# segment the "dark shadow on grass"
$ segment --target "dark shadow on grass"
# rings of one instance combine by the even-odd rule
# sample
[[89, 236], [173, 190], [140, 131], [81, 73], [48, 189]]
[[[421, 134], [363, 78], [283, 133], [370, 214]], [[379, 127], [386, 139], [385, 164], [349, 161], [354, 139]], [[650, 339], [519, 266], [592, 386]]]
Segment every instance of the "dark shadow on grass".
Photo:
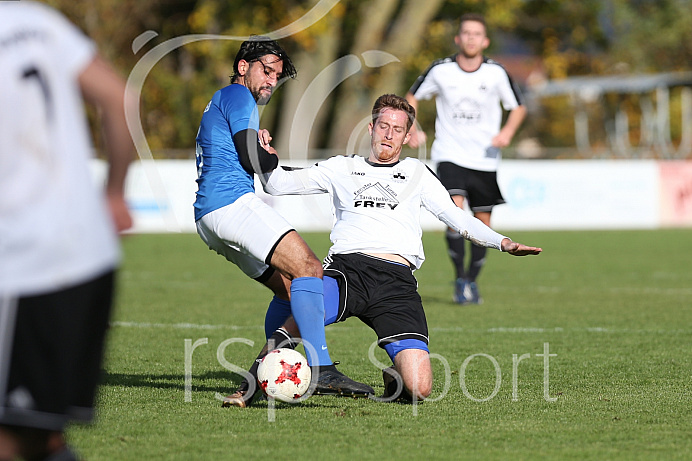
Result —
[[[291, 403], [275, 402], [275, 409], [278, 410], [299, 406], [303, 408], [330, 408], [343, 410], [344, 408], [343, 404], [344, 400], [362, 402], [362, 404], [375, 404], [379, 403], [367, 398], [360, 398], [354, 399], [350, 397], [327, 396], [321, 395], [314, 395], [302, 402], [293, 404]], [[249, 408], [267, 410], [268, 406], [268, 402], [265, 400], [261, 400], [255, 399]], [[232, 407], [229, 411], [233, 411]]]
[[[185, 390], [185, 378], [183, 373], [179, 374], [133, 374], [105, 372], [101, 384], [103, 386], [144, 387], [160, 389], [177, 389], [183, 391]], [[194, 392], [198, 391], [225, 392], [234, 389], [240, 384], [242, 377], [233, 373], [225, 371], [211, 371], [200, 374], [192, 374], [191, 390]], [[222, 381], [222, 385], [202, 384], [207, 381]]]
[[[106, 372], [100, 386], [127, 387], [140, 387], [156, 389], [173, 389], [185, 391], [184, 374], [133, 374]], [[217, 392], [224, 395], [232, 393], [240, 384], [242, 377], [233, 373], [225, 371], [209, 371], [199, 375], [192, 374], [191, 392]], [[295, 405], [310, 408], [315, 407], [342, 408], [344, 399], [355, 400], [369, 403], [371, 399], [363, 398], [357, 398], [316, 395], [298, 404], [292, 404], [280, 402], [276, 402], [276, 409], [288, 408]], [[255, 399], [249, 408], [266, 409], [268, 404], [266, 400]], [[204, 383], [208, 381], [223, 382], [223, 384]]]
[[450, 296], [432, 296], [428, 295], [424, 296], [421, 296], [424, 306], [431, 303], [437, 303], [451, 305], [460, 305], [452, 299], [451, 293]]

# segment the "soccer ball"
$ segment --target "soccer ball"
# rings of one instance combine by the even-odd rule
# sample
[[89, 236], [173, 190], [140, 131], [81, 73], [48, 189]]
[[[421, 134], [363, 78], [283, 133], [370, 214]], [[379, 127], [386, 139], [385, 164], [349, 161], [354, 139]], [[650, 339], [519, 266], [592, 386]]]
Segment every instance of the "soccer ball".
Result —
[[260, 363], [257, 372], [260, 389], [267, 395], [283, 402], [292, 402], [302, 396], [309, 388], [311, 377], [311, 370], [305, 357], [300, 353], [292, 349], [284, 348], [279, 348], [268, 353]]

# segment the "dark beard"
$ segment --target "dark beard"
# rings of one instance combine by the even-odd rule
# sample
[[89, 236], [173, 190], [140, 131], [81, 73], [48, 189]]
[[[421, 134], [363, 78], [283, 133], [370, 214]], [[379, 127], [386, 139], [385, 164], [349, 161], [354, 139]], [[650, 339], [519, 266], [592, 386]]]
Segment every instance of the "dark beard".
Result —
[[258, 106], [259, 105], [265, 105], [270, 101], [272, 94], [273, 96], [273, 92], [272, 92], [267, 96], [263, 96], [261, 93], [261, 88], [256, 92], [252, 92], [254, 98]]

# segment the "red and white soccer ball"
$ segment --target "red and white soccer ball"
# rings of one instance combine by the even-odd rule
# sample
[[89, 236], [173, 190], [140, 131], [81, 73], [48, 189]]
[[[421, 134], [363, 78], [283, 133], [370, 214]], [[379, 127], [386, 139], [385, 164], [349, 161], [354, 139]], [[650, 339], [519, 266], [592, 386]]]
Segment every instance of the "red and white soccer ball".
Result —
[[265, 394], [283, 402], [292, 402], [301, 397], [309, 388], [311, 377], [311, 370], [305, 357], [299, 352], [286, 348], [280, 348], [272, 351], [265, 356], [260, 363], [257, 371], [259, 387]]

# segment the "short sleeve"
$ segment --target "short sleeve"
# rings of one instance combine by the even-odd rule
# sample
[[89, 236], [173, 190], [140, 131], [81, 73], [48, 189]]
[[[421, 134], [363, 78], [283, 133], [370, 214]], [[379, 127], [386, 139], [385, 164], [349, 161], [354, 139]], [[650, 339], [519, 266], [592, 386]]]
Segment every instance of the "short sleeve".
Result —
[[218, 105], [228, 123], [232, 135], [245, 130], [251, 129], [259, 132], [259, 117], [256, 103], [250, 92], [245, 86], [236, 84], [227, 87], [220, 91]]
[[500, 99], [505, 110], [510, 111], [523, 104], [522, 95], [520, 91], [507, 72], [503, 69], [500, 87]]
[[436, 61], [422, 74], [417, 79], [412, 86], [409, 91], [417, 100], [426, 100], [438, 95], [440, 89], [435, 76], [435, 67], [442, 61]]
[[36, 9], [35, 13], [37, 18], [37, 22], [42, 22], [49, 26], [52, 36], [51, 38], [55, 52], [54, 58], [64, 68], [68, 70], [74, 75], [79, 75], [92, 61], [96, 54], [96, 47], [92, 40], [87, 37], [83, 32], [60, 13], [44, 5], [38, 4], [32, 4]]

